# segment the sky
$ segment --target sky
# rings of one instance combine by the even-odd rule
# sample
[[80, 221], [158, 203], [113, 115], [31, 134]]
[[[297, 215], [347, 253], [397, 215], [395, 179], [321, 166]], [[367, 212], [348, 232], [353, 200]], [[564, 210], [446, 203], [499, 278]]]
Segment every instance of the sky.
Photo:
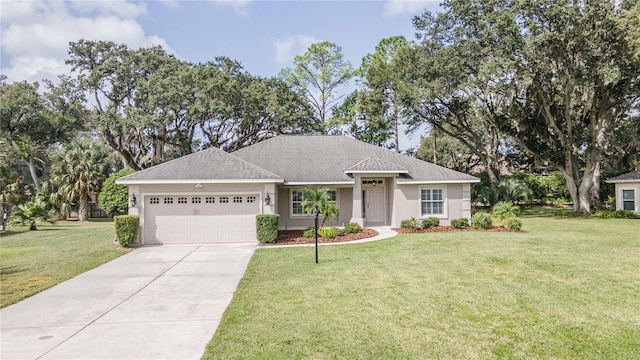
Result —
[[68, 1], [24, 1], [0, 0], [0, 72], [8, 77], [8, 82], [54, 80], [61, 74], [70, 74], [70, 68], [64, 64], [69, 42], [81, 40], [106, 40], [136, 48], [159, 45], [182, 60], [195, 63], [213, 60], [217, 56], [226, 56], [242, 63], [246, 71], [259, 76], [276, 76], [282, 68], [291, 66], [294, 57], [303, 53], [310, 44], [322, 41], [331, 41], [342, 47], [344, 56], [355, 67], [360, 65], [362, 57], [372, 52], [379, 41], [386, 37], [402, 35], [411, 40], [415, 38], [411, 18], [425, 11], [438, 12], [438, 0], [407, 1], [402, 0], [337, 1], [206, 0], [194, 1], [163, 0], [149, 1], [74, 0]]

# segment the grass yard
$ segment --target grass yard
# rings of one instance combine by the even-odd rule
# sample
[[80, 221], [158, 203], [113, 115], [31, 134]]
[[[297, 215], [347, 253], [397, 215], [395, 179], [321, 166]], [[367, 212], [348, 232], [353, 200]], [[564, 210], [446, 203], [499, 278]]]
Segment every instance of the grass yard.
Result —
[[471, 232], [412, 234], [372, 243], [320, 247], [320, 264], [314, 264], [314, 248], [258, 249], [203, 358], [208, 359], [482, 359], [640, 359], [640, 220], [562, 218], [524, 218], [524, 233], [485, 233]]
[[90, 222], [85, 223], [62, 221], [52, 225], [38, 225], [38, 231], [28, 231], [28, 227], [22, 228], [11, 228], [6, 234], [0, 234], [0, 307], [5, 307], [109, 261], [130, 251], [113, 243], [114, 231], [113, 221]]

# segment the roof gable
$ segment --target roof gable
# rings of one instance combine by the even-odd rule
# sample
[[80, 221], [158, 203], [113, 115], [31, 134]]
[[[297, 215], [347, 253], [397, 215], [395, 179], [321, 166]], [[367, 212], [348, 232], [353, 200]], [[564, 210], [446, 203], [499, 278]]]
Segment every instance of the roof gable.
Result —
[[370, 173], [383, 173], [387, 172], [396, 173], [408, 173], [407, 169], [403, 167], [393, 163], [380, 159], [376, 157], [368, 157], [345, 170], [345, 173], [372, 172]]
[[199, 182], [222, 181], [270, 181], [275, 182], [282, 181], [282, 177], [217, 148], [210, 148], [151, 167], [121, 178], [117, 182], [123, 184], [170, 182]]

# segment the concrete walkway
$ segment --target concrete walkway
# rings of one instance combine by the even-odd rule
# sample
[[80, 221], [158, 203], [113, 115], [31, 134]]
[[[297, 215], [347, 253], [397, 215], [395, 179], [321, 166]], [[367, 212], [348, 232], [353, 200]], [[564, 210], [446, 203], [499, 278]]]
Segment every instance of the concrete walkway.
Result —
[[239, 244], [193, 245], [178, 245], [141, 248], [13, 305], [0, 310], [0, 359], [12, 359], [199, 359], [217, 327], [224, 311], [228, 305], [256, 247], [255, 243]]

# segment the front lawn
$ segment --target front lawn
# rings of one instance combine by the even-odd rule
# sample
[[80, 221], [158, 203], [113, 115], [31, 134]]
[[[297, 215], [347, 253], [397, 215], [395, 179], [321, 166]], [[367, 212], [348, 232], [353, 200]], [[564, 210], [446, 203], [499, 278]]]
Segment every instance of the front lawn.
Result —
[[208, 359], [426, 359], [432, 358], [473, 359], [511, 358], [516, 359], [636, 359], [640, 357], [640, 221], [572, 218], [524, 218], [523, 233], [467, 232], [412, 234], [372, 243], [320, 247], [320, 264], [314, 264], [313, 247], [299, 248], [258, 249], [204, 356]]
[[0, 307], [7, 306], [111, 260], [130, 251], [113, 243], [114, 231], [113, 222], [107, 221], [82, 223], [67, 221], [62, 221], [52, 225], [38, 225], [38, 231], [28, 231], [28, 228], [11, 228], [6, 234], [0, 234], [0, 282], [1, 288]]

